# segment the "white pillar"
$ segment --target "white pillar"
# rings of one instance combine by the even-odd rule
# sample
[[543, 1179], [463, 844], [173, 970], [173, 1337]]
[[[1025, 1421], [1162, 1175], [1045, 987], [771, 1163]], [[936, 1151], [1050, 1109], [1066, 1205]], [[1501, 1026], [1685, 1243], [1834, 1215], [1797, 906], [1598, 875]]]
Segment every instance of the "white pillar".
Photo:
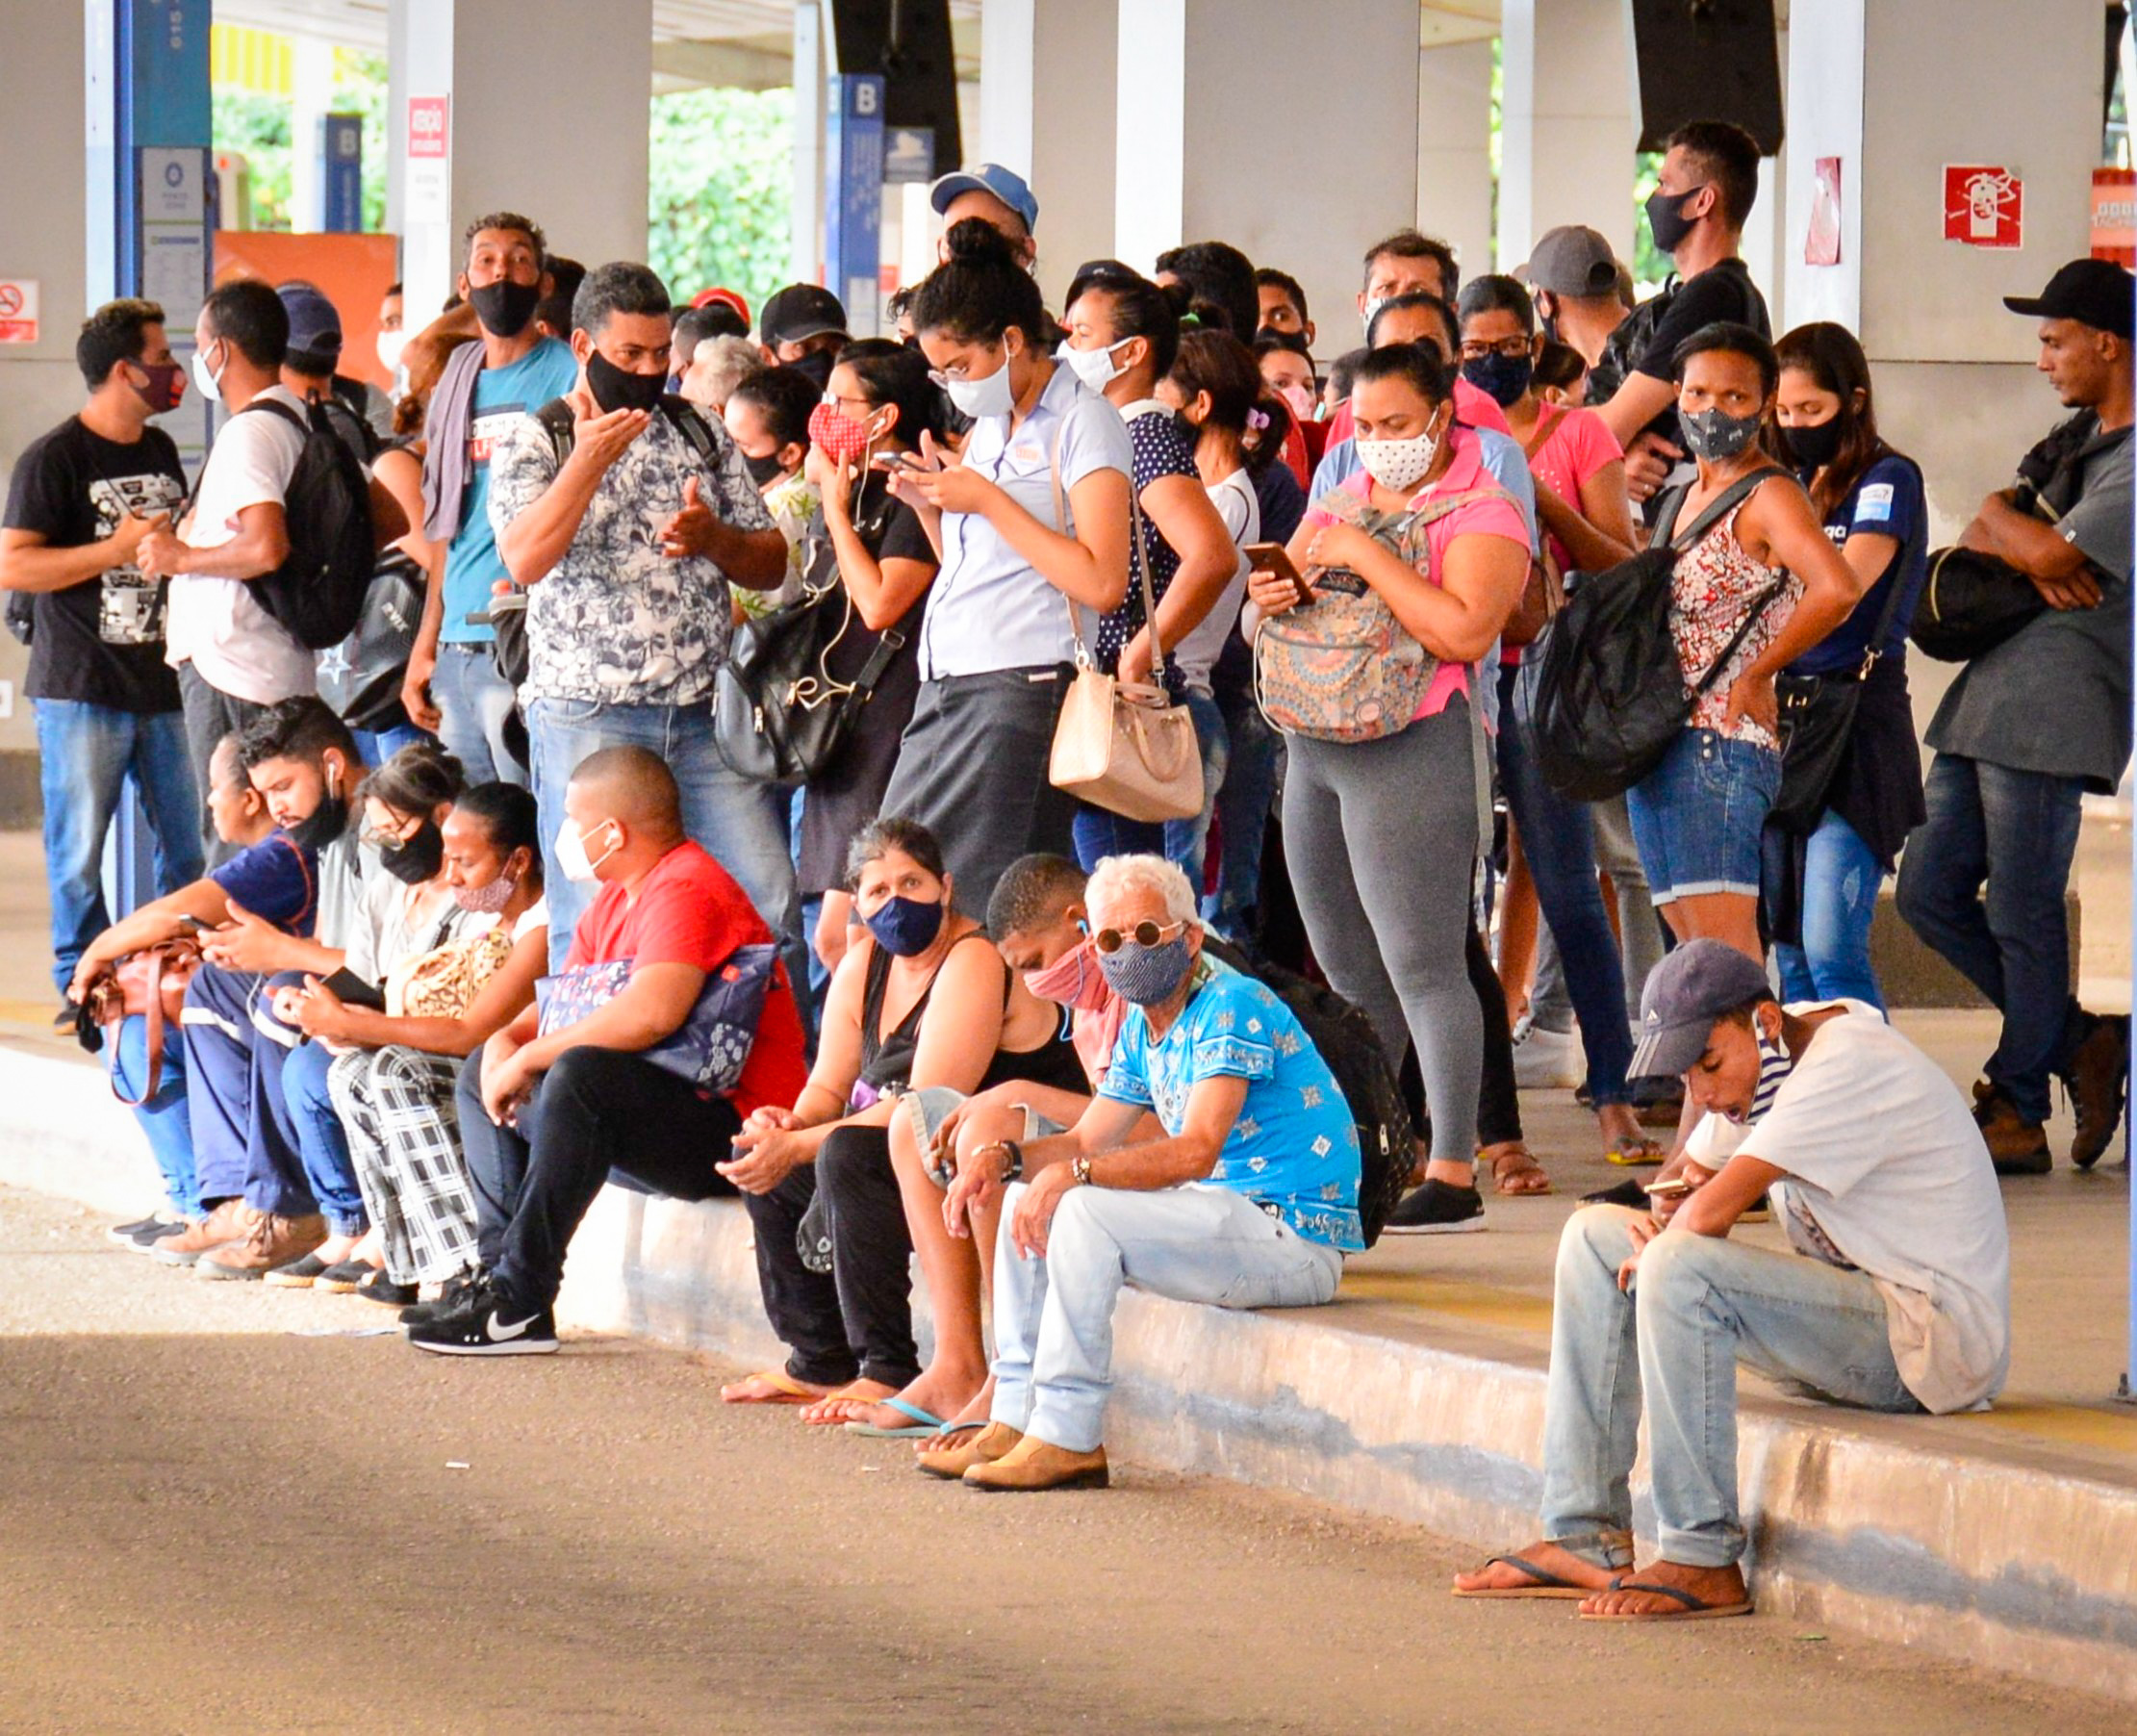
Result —
[[321, 121], [332, 106], [335, 46], [321, 38], [307, 37], [293, 38], [292, 190], [291, 214], [293, 230], [299, 233], [318, 233], [324, 228], [324, 187], [319, 149]]
[[1630, 260], [1635, 223], [1631, 186], [1638, 123], [1629, 38], [1631, 11], [1619, 0], [1505, 0], [1502, 9], [1502, 130], [1496, 256], [1504, 269], [1525, 262], [1535, 239], [1551, 228], [1573, 222], [1594, 228], [1608, 239], [1620, 259]]
[[[1229, 0], [1120, 0], [1116, 220], [1120, 257], [1138, 269], [1149, 269], [1158, 251], [1185, 241], [1226, 239], [1258, 263], [1290, 270], [1305, 286], [1318, 324], [1339, 349], [1347, 312], [1359, 289], [1359, 255], [1378, 237], [1416, 220], [1419, 25], [1416, 10], [1383, 0], [1259, 0], [1250, 9]], [[1340, 43], [1341, 73], [1328, 89], [1327, 124], [1290, 126], [1268, 105], [1285, 43]]]
[[1489, 38], [1422, 48], [1419, 53], [1417, 227], [1453, 244], [1463, 280], [1493, 270], [1492, 181], [1489, 147], [1492, 42]]
[[[553, 249], [593, 266], [616, 259], [643, 259], [646, 253], [650, 86], [651, 0], [603, 0], [598, 9], [571, 0], [390, 0], [390, 39], [406, 57], [405, 88], [396, 113], [389, 115], [390, 177], [398, 189], [403, 226], [403, 274], [411, 306], [420, 313], [438, 307], [458, 273], [460, 227], [490, 209], [514, 209], [542, 225]], [[449, 98], [448, 152], [442, 165], [410, 155], [410, 103]]]
[[796, 282], [817, 283], [822, 275], [822, 221], [824, 203], [824, 117], [827, 67], [822, 11], [814, 0], [796, 0], [793, 27], [794, 101], [791, 268]]

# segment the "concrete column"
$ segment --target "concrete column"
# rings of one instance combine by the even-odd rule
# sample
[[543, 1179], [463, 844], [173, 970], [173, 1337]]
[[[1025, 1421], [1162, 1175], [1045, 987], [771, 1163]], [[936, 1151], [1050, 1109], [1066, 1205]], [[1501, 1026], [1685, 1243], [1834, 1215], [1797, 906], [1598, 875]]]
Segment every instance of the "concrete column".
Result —
[[293, 38], [293, 82], [292, 127], [292, 227], [298, 233], [318, 233], [325, 228], [324, 183], [318, 147], [320, 123], [333, 105], [335, 47], [320, 38], [299, 37]]
[[1536, 238], [1554, 226], [1578, 222], [1602, 232], [1621, 259], [1630, 259], [1636, 220], [1630, 190], [1638, 130], [1628, 8], [1619, 0], [1505, 0], [1502, 9], [1502, 134], [1497, 222], [1497, 259], [1506, 268], [1524, 262]]
[[1051, 305], [1057, 306], [1077, 268], [1091, 259], [1115, 255], [1115, 182], [1116, 0], [987, 0], [983, 16], [978, 130], [966, 130], [969, 162], [995, 161], [1026, 176], [1040, 206], [1036, 271]]
[[[519, 210], [544, 227], [553, 247], [591, 266], [617, 259], [643, 259], [646, 252], [652, 0], [605, 0], [598, 9], [571, 0], [390, 0], [390, 42], [405, 67], [397, 111], [389, 116], [389, 173], [403, 224], [403, 274], [412, 309], [435, 309], [450, 290], [459, 263], [459, 231], [472, 217], [498, 208]], [[450, 99], [445, 162], [411, 155], [409, 104], [437, 96]]]
[[1464, 280], [1493, 269], [1492, 180], [1489, 148], [1492, 43], [1489, 38], [1422, 48], [1419, 54], [1417, 228], [1453, 244]]
[[820, 282], [822, 273], [822, 224], [825, 194], [824, 171], [824, 117], [827, 56], [825, 44], [823, 13], [814, 0], [795, 0], [793, 28], [794, 95], [793, 139], [793, 194], [791, 225], [791, 268], [796, 282]]
[[[1415, 9], [1378, 0], [1120, 0], [1116, 220], [1119, 254], [1130, 265], [1147, 270], [1158, 252], [1184, 241], [1221, 239], [1301, 278], [1331, 353], [1343, 347], [1345, 316], [1359, 289], [1358, 257], [1379, 236], [1414, 221], [1418, 209], [1418, 17]], [[1329, 124], [1267, 127], [1271, 67], [1286, 43], [1339, 43], [1342, 69]], [[1241, 154], [1266, 133], [1270, 148]]]

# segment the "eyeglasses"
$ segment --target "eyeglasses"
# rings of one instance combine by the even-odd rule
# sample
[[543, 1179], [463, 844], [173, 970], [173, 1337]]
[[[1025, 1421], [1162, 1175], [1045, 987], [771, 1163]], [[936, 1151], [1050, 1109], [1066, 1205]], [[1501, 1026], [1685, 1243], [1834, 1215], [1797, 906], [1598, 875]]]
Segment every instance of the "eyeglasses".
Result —
[[1463, 360], [1480, 360], [1494, 353], [1511, 361], [1529, 354], [1532, 347], [1532, 340], [1526, 337], [1503, 339], [1494, 343], [1474, 340], [1464, 341], [1460, 347]]
[[1108, 956], [1118, 952], [1129, 939], [1143, 949], [1154, 948], [1169, 935], [1183, 932], [1187, 925], [1184, 919], [1164, 926], [1146, 919], [1126, 932], [1110, 928], [1099, 929], [1093, 936], [1093, 945], [1098, 953]]
[[379, 851], [394, 849], [408, 842], [420, 828], [420, 820], [402, 820], [394, 829], [382, 829], [366, 822], [359, 828], [359, 843]]
[[835, 406], [849, 404], [857, 404], [868, 410], [872, 410], [876, 407], [874, 401], [866, 397], [839, 395], [827, 390], [824, 394], [820, 401], [827, 405]]

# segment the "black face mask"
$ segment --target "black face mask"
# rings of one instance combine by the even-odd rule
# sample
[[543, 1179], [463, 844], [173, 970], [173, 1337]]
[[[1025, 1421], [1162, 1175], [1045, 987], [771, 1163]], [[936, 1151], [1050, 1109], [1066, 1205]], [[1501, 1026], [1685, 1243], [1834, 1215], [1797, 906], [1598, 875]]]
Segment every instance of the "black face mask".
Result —
[[835, 356], [826, 351], [818, 350], [805, 354], [795, 362], [786, 365], [809, 378], [820, 394], [828, 389], [829, 378], [835, 364]]
[[522, 284], [505, 279], [470, 289], [468, 296], [484, 330], [500, 338], [514, 338], [528, 325], [541, 299], [540, 284]]
[[1696, 220], [1687, 218], [1683, 214], [1683, 206], [1701, 189], [1693, 188], [1680, 194], [1671, 195], [1659, 189], [1649, 195], [1644, 207], [1656, 247], [1665, 254], [1673, 254], [1690, 234]]
[[761, 457], [743, 454], [744, 463], [752, 480], [760, 490], [782, 477], [786, 472], [786, 469], [776, 449], [770, 454]]
[[425, 820], [414, 835], [398, 844], [380, 851], [380, 864], [386, 872], [407, 884], [421, 884], [435, 879], [441, 870], [443, 861], [442, 830], [434, 820]]
[[341, 773], [329, 766], [325, 772], [321, 802], [308, 817], [285, 827], [285, 832], [299, 848], [317, 853], [328, 847], [341, 837], [346, 830], [349, 813], [347, 799], [340, 789]]
[[597, 348], [590, 352], [586, 364], [588, 387], [598, 408], [605, 413], [627, 409], [650, 412], [658, 406], [667, 385], [665, 374], [642, 374], [624, 370], [607, 360]]
[[1798, 467], [1815, 471], [1830, 465], [1838, 455], [1844, 437], [1844, 418], [1837, 414], [1823, 422], [1782, 427], [1779, 431], [1787, 454]]

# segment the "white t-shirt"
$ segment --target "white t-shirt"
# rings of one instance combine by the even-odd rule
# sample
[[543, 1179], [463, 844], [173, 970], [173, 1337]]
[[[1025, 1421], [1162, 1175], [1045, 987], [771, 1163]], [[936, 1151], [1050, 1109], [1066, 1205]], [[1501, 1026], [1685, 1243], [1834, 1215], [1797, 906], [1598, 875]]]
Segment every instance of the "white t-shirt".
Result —
[[[1941, 1068], [1864, 1003], [1846, 1002], [1844, 1013], [1823, 1023], [1760, 1119], [1741, 1129], [1709, 1115], [1687, 1146], [1705, 1164], [1742, 1151], [1787, 1172], [1774, 1201], [1793, 1244], [1801, 1254], [1866, 1271], [1885, 1295], [1893, 1354], [1903, 1382], [1927, 1410], [1942, 1414], [1979, 1405], [2001, 1390], [2009, 1366], [2009, 1246], [2002, 1201], [1982, 1136], [1960, 1093]], [[1799, 1016], [1818, 1008], [1791, 1007]]]
[[1234, 574], [1208, 614], [1184, 637], [1174, 653], [1190, 690], [1208, 696], [1210, 692], [1210, 674], [1230, 633], [1235, 629], [1245, 595], [1249, 566], [1243, 549], [1260, 540], [1259, 504], [1248, 473], [1243, 467], [1207, 489], [1239, 554]]
[[[260, 606], [248, 583], [226, 576], [188, 573], [170, 580], [165, 658], [175, 668], [191, 660], [198, 674], [215, 689], [260, 705], [316, 692], [315, 655]], [[183, 539], [193, 549], [214, 549], [235, 537], [241, 511], [263, 502], [283, 503], [305, 439], [297, 427], [270, 410], [248, 411], [229, 417], [216, 434], [201, 472], [199, 491]], [[278, 385], [262, 393], [304, 416], [302, 400]]]

